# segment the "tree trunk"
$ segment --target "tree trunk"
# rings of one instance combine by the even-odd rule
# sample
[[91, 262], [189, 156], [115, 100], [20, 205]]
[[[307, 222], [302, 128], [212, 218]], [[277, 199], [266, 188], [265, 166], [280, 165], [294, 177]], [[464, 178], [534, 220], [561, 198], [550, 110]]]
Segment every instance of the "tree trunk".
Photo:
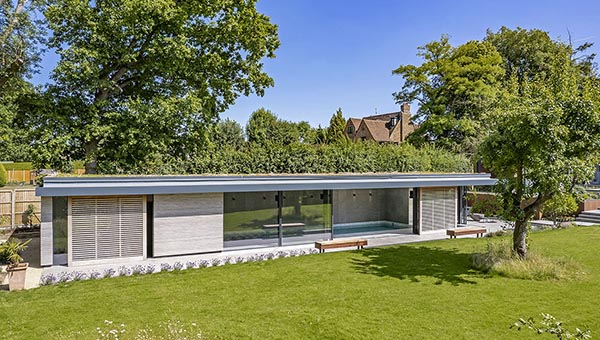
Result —
[[84, 144], [86, 164], [85, 165], [85, 174], [97, 174], [97, 153], [98, 145], [97, 141], [93, 140], [88, 142]]
[[519, 219], [515, 221], [515, 226], [513, 236], [513, 249], [521, 259], [525, 259], [527, 257], [527, 253], [528, 249], [527, 248], [527, 219]]

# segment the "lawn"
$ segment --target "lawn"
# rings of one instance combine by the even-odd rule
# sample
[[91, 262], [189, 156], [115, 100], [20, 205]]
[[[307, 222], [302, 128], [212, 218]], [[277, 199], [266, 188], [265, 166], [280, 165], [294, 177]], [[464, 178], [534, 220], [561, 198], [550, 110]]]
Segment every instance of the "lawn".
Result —
[[79, 282], [60, 286], [44, 287], [27, 292], [0, 293], [0, 335], [8, 339], [54, 338], [58, 335], [82, 331], [94, 338], [95, 331], [106, 319], [125, 324], [131, 330], [176, 319], [189, 323], [194, 322], [206, 333], [224, 338], [263, 339], [436, 339], [552, 339], [552, 336], [536, 336], [530, 331], [510, 330], [509, 326], [519, 317], [550, 313], [570, 327], [588, 325], [596, 338], [600, 333], [600, 307], [597, 300], [600, 295], [600, 227], [586, 227], [533, 233], [531, 239], [532, 248], [549, 256], [570, 257], [579, 263], [587, 273], [582, 280], [566, 282], [530, 281], [485, 275], [470, 269], [469, 254], [485, 248], [488, 239], [457, 239], [345, 252], [319, 254], [261, 262], [167, 273]]

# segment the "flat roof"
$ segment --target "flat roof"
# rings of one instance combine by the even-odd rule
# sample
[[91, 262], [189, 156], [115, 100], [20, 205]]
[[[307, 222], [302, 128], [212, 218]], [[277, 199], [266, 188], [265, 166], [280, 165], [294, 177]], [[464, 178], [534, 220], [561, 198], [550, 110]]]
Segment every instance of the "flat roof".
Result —
[[36, 196], [90, 196], [123, 195], [171, 194], [188, 193], [231, 192], [249, 192], [268, 191], [367, 189], [430, 187], [445, 187], [483, 185], [494, 185], [497, 180], [490, 178], [490, 174], [480, 173], [428, 174], [406, 173], [379, 173], [377, 174], [333, 174], [321, 175], [317, 174], [287, 175], [240, 175], [188, 176], [107, 176], [57, 177], [45, 177], [43, 186], [36, 189]]

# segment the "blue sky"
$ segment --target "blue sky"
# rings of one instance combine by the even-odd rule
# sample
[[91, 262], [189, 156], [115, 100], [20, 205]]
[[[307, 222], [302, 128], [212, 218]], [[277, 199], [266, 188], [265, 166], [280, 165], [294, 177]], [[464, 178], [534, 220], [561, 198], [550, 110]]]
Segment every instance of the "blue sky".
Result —
[[[299, 121], [304, 120], [314, 125], [327, 126], [330, 118], [337, 108], [341, 107], [346, 118], [396, 111], [398, 107], [391, 95], [402, 86], [401, 78], [390, 73], [400, 65], [421, 63], [416, 56], [417, 48], [448, 33], [454, 46], [470, 40], [483, 38], [488, 28], [497, 31], [501, 26], [531, 28], [538, 28], [548, 32], [553, 38], [567, 40], [569, 30], [575, 45], [588, 40], [596, 44], [591, 51], [600, 54], [600, 1], [529, 1], [525, 0], [467, 1], [319, 0], [258, 0], [258, 9], [278, 25], [281, 45], [276, 58], [265, 61], [265, 70], [275, 81], [275, 86], [266, 90], [264, 97], [242, 97], [220, 117], [229, 117], [244, 125], [252, 111], [264, 106], [285, 120]], [[44, 59], [42, 72], [34, 78], [34, 83], [46, 83], [49, 72], [56, 62], [56, 56], [48, 52]]]

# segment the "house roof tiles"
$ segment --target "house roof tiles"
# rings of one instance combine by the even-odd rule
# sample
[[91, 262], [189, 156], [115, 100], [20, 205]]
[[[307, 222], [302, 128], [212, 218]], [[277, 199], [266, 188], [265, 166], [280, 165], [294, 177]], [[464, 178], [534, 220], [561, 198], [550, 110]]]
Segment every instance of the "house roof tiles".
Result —
[[355, 129], [358, 129], [361, 123], [362, 119], [358, 118], [350, 118], [350, 122], [351, 122]]
[[390, 130], [386, 127], [387, 121], [381, 120], [377, 120], [363, 119], [363, 123], [368, 130], [375, 141], [380, 142], [390, 142], [390, 135], [389, 137]]

